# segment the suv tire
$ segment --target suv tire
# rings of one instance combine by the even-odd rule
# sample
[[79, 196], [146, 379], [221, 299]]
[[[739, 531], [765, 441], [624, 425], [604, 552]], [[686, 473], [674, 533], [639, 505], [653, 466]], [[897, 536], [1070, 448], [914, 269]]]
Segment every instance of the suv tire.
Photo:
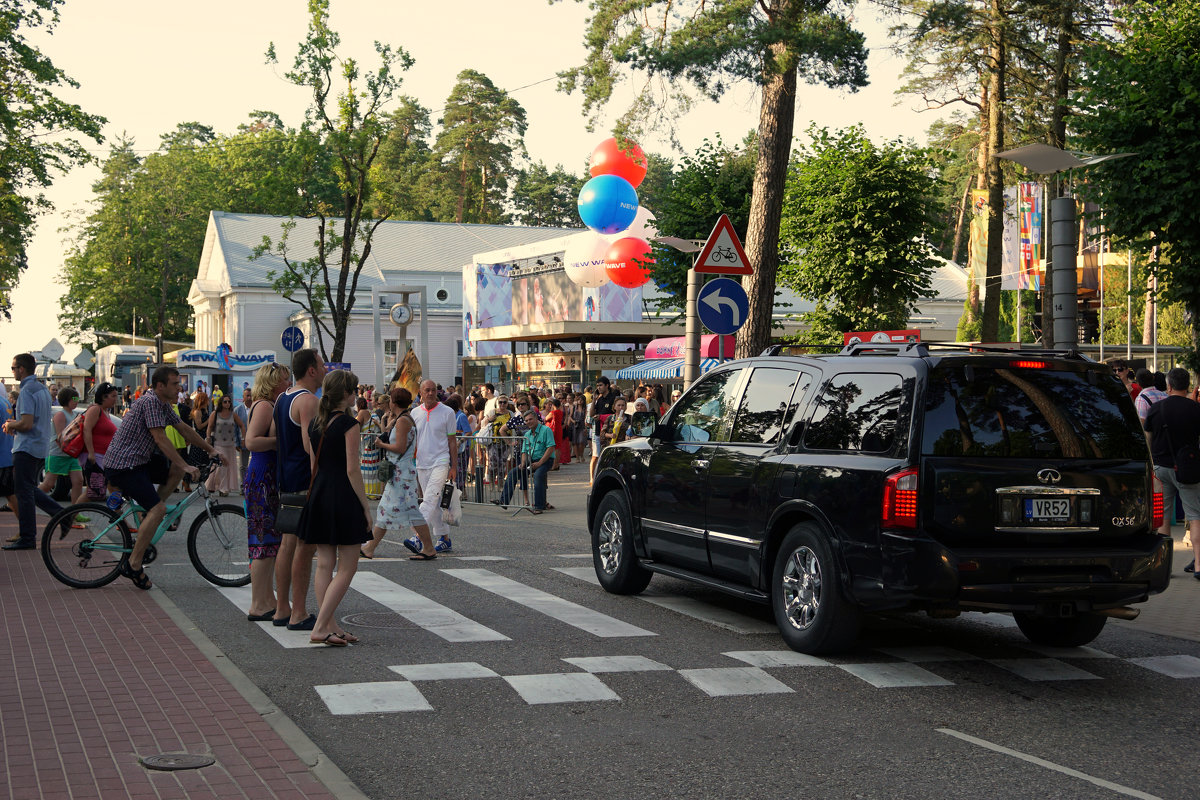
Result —
[[775, 560], [771, 585], [772, 606], [777, 624], [786, 645], [799, 652], [813, 654], [833, 652], [847, 648], [857, 637], [860, 624], [860, 615], [857, 609], [843, 597], [836, 564], [828, 542], [819, 527], [812, 523], [801, 523], [794, 526], [785, 537]]
[[647, 587], [653, 575], [638, 562], [634, 549], [632, 520], [627, 500], [621, 491], [615, 490], [607, 493], [601, 500], [596, 513], [596, 522], [593, 526], [592, 539], [593, 563], [598, 580], [606, 591], [616, 594], [638, 594]]
[[1055, 618], [1028, 612], [1014, 612], [1013, 615], [1018, 627], [1028, 640], [1036, 644], [1048, 646], [1071, 647], [1086, 645], [1092, 641], [1099, 635], [1109, 618], [1096, 614], [1083, 614], [1067, 618]]

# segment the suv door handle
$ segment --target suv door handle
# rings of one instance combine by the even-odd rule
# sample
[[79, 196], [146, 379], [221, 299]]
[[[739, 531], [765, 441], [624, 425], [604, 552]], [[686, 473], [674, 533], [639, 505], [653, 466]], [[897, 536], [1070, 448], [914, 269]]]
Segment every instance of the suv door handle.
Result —
[[710, 465], [710, 461], [706, 459], [697, 459], [692, 462], [692, 466], [695, 472], [702, 473], [708, 469]]

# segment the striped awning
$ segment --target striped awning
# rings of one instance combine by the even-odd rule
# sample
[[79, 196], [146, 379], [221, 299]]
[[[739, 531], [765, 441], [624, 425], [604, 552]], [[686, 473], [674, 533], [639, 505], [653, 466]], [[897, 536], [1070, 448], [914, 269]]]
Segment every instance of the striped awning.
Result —
[[[624, 380], [673, 379], [682, 379], [685, 359], [649, 359], [619, 370], [615, 374], [616, 379]], [[720, 363], [718, 359], [701, 359], [699, 366], [701, 375]]]

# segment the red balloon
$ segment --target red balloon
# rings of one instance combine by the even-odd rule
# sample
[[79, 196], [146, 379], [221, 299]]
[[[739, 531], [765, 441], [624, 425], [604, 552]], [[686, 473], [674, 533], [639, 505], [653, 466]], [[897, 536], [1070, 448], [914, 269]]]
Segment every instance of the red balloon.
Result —
[[610, 137], [599, 144], [594, 150], [591, 156], [589, 170], [593, 177], [605, 174], [615, 175], [623, 178], [635, 188], [639, 186], [646, 176], [648, 165], [648, 160], [644, 152], [636, 142], [623, 138], [619, 144], [616, 138]]
[[612, 282], [624, 288], [630, 289], [642, 286], [650, 279], [650, 266], [656, 262], [650, 257], [652, 250], [651, 245], [646, 240], [635, 237], [625, 237], [613, 243], [608, 250], [605, 259], [607, 273]]

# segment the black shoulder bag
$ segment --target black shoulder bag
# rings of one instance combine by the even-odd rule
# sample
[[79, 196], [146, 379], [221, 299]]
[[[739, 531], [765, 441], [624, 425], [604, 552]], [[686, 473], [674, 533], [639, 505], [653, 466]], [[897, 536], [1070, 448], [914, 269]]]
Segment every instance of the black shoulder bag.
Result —
[[316, 472], [319, 467], [319, 458], [321, 449], [328, 434], [328, 425], [317, 449], [315, 466], [310, 477], [310, 485], [305, 492], [280, 493], [280, 503], [275, 522], [275, 530], [280, 533], [296, 534], [299, 527], [301, 515], [308, 498]]

